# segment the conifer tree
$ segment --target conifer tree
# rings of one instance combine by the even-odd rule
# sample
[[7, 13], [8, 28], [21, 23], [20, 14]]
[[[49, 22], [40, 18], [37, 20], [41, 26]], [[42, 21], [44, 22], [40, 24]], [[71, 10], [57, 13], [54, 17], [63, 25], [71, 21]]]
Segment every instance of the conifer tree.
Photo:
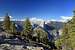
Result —
[[75, 48], [75, 11], [73, 11], [74, 15], [73, 17], [69, 23], [69, 33], [70, 39], [69, 37], [71, 47], [74, 48]]
[[6, 13], [6, 15], [4, 19], [3, 25], [5, 30], [7, 30], [7, 32], [9, 32], [11, 23], [10, 18], [8, 15], [8, 13]]
[[75, 47], [75, 12], [74, 10], [74, 14], [73, 18], [64, 25], [63, 32], [61, 38], [59, 40], [62, 40], [60, 41], [61, 42], [57, 41], [58, 45], [60, 44], [58, 43], [62, 43], [60, 45], [64, 47], [65, 49], [63, 50], [69, 50], [69, 49], [73, 50]]
[[32, 31], [32, 26], [30, 20], [29, 22], [29, 18], [27, 18], [24, 24], [24, 35], [29, 38], [31, 37]]

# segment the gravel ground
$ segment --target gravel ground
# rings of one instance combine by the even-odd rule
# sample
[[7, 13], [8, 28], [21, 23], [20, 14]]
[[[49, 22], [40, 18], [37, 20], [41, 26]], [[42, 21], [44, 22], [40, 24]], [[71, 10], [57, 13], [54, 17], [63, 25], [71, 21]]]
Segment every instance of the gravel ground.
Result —
[[25, 49], [24, 49], [22, 45], [15, 45], [5, 44], [1, 44], [0, 46], [0, 50], [27, 50]]

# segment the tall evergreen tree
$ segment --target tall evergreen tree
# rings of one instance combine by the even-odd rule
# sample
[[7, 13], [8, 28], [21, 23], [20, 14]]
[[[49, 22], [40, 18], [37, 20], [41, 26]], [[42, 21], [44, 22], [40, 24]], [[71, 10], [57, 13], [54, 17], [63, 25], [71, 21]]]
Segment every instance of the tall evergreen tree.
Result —
[[72, 19], [69, 23], [69, 36], [70, 38], [69, 37], [70, 41], [71, 48], [75, 48], [75, 11], [73, 11], [74, 15]]
[[32, 31], [32, 26], [30, 20], [29, 22], [29, 18], [27, 18], [24, 24], [24, 35], [29, 38], [31, 37]]
[[[59, 40], [62, 40], [59, 42], [58, 40], [57, 43], [61, 43], [60, 45], [63, 46], [65, 49], [64, 50], [69, 50], [69, 49], [73, 50], [75, 48], [75, 11], [73, 13], [74, 13], [74, 15], [73, 18], [64, 25], [64, 29], [63, 29], [63, 32], [61, 38]], [[62, 42], [62, 43], [61, 42]]]
[[8, 13], [6, 13], [6, 15], [4, 19], [3, 25], [5, 30], [7, 30], [7, 32], [9, 32], [11, 23], [10, 18], [8, 15]]

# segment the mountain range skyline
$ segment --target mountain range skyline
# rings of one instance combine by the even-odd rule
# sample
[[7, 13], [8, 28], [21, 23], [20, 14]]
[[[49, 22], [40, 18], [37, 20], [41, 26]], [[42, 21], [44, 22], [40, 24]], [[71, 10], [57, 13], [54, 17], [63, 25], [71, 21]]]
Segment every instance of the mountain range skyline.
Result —
[[[53, 20], [53, 19], [52, 20], [50, 19], [50, 20], [45, 20], [40, 18], [36, 18], [35, 16], [34, 18], [29, 18], [30, 21], [33, 26], [34, 24], [38, 24], [39, 26], [43, 27], [45, 21], [45, 24], [48, 24], [48, 23], [50, 24], [51, 22], [56, 23], [56, 24], [53, 25], [58, 25], [57, 23], [61, 24], [61, 23], [67, 22], [67, 21], [72, 19], [72, 17], [65, 17], [63, 15], [60, 20]], [[26, 20], [26, 18], [23, 19], [18, 19], [16, 18], [16, 19], [11, 16], [8, 15], [10, 18], [11, 21], [17, 21], [15, 23], [21, 24], [20, 23], [23, 24], [24, 21]], [[5, 16], [4, 17], [0, 17], [0, 21], [3, 21], [5, 17]], [[58, 22], [56, 23], [56, 22]], [[18, 22], [19, 22], [19, 23]]]
[[[72, 16], [60, 16], [60, 20], [55, 19], [51, 19], [53, 18], [46, 20], [48, 19], [43, 20], [45, 19], [35, 17], [29, 18], [31, 22], [32, 21], [43, 21], [47, 22], [51, 21], [64, 22], [65, 22], [72, 19]], [[9, 16], [11, 21], [25, 21], [26, 18], [27, 18], [29, 17], [24, 18], [15, 18], [11, 16]], [[4, 21], [3, 20], [5, 16], [1, 17], [0, 16], [0, 21]]]

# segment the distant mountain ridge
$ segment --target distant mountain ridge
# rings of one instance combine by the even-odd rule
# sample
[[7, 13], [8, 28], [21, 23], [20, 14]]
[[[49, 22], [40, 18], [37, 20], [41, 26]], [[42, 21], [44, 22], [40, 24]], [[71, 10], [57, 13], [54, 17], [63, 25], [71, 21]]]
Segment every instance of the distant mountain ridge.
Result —
[[[56, 30], [57, 29], [62, 29], [64, 24], [63, 22], [51, 21], [47, 23], [46, 24], [50, 26], [54, 26]], [[12, 21], [15, 23], [19, 25], [23, 26], [24, 22], [25, 21]], [[0, 21], [0, 24], [4, 23], [2, 22], [4, 21]], [[36, 23], [34, 23], [38, 25], [40, 24]], [[34, 24], [33, 22], [32, 25]], [[43, 24], [44, 24], [44, 23], [43, 22]]]

